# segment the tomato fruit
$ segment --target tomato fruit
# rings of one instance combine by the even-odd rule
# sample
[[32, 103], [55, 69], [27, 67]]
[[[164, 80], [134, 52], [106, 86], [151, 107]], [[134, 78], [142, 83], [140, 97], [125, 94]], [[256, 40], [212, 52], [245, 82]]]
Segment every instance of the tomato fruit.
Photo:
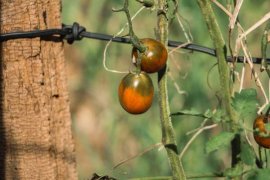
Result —
[[[266, 117], [263, 115], [259, 115], [261, 116], [258, 116], [255, 120], [253, 124], [253, 129], [256, 130], [256, 129], [260, 132], [255, 132], [253, 133], [255, 141], [257, 142], [257, 144], [265, 148], [268, 148], [269, 150], [270, 146], [270, 133], [266, 131], [265, 124], [268, 123], [268, 118], [264, 118]], [[263, 135], [268, 136], [269, 134], [269, 137], [265, 137], [259, 134], [265, 134]]]
[[[152, 73], [157, 72], [163, 68], [166, 64], [168, 55], [167, 50], [164, 45], [160, 42], [156, 40], [149, 38], [145, 38], [140, 40], [140, 42], [146, 47], [146, 51], [142, 53], [141, 62], [141, 70], [146, 72], [148, 73]], [[136, 65], [138, 57], [138, 50], [134, 47], [132, 50], [132, 56], [134, 64]]]
[[132, 114], [140, 114], [146, 112], [150, 107], [152, 103], [154, 93], [154, 89], [152, 81], [148, 74], [144, 73], [146, 72], [142, 72], [138, 74], [134, 74], [130, 73], [125, 76], [120, 83], [118, 90], [118, 94], [120, 103], [123, 108], [128, 112]]

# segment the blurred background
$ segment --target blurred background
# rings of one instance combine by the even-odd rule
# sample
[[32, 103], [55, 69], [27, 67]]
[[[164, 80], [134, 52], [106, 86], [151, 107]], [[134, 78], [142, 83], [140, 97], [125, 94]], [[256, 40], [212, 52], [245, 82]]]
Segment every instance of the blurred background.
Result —
[[[90, 39], [85, 39], [72, 45], [65, 44], [65, 52], [67, 63], [68, 84], [71, 102], [71, 112], [73, 124], [73, 131], [76, 147], [79, 179], [89, 179], [93, 173], [112, 176], [121, 179], [150, 176], [162, 176], [171, 175], [165, 149], [155, 149], [113, 170], [113, 166], [126, 159], [143, 151], [154, 144], [160, 142], [161, 138], [157, 91], [157, 74], [150, 75], [155, 85], [155, 97], [152, 107], [145, 113], [141, 115], [131, 115], [124, 111], [118, 101], [118, 85], [125, 74], [119, 74], [106, 71], [103, 66], [103, 53], [107, 42]], [[175, 112], [186, 109], [195, 109], [202, 113], [209, 109], [214, 110], [218, 105], [216, 94], [219, 89], [216, 59], [210, 56], [200, 53], [181, 50], [176, 50], [170, 57], [168, 61], [169, 70], [168, 87], [171, 112]], [[113, 13], [111, 8], [121, 8], [123, 1], [116, 0], [63, 0], [62, 21], [66, 24], [71, 24], [75, 21], [86, 27], [87, 31], [109, 34], [116, 34], [126, 22], [126, 17], [124, 13]], [[182, 159], [187, 175], [208, 174], [212, 172], [218, 172], [230, 164], [229, 159], [228, 149], [223, 149], [208, 155], [205, 153], [204, 146], [208, 139], [218, 133], [220, 129], [216, 128], [202, 133], [192, 144]], [[181, 20], [186, 30], [192, 34], [194, 43], [206, 46], [213, 47], [196, 1], [182, 0], [179, 4], [179, 12], [181, 16]], [[109, 68], [121, 71], [126, 71], [130, 70], [131, 54], [131, 45], [112, 43], [108, 49], [106, 62]], [[248, 28], [269, 11], [270, 1], [263, 0], [245, 1], [241, 10], [239, 18], [244, 29]], [[172, 119], [180, 152], [192, 136], [185, 134], [199, 127], [204, 119], [198, 117], [184, 116], [172, 117]], [[156, 11], [144, 9], [133, 22], [135, 34], [140, 38], [148, 37], [155, 38], [156, 18]], [[249, 49], [253, 56], [260, 56], [260, 43], [264, 25], [249, 35], [247, 40]], [[177, 41], [187, 42], [182, 29], [176, 19], [171, 25], [169, 39]], [[213, 5], [226, 41], [228, 34], [228, 18], [220, 9]], [[249, 71], [247, 69], [244, 88], [256, 87]], [[131, 0], [130, 5], [130, 11], [132, 15], [142, 6]], [[260, 73], [260, 77], [268, 93], [268, 79], [265, 73]], [[258, 90], [258, 101], [263, 104], [263, 98]], [[242, 65], [238, 63], [236, 70], [241, 74]], [[255, 66], [258, 73], [260, 66]], [[226, 4], [225, 0], [219, 2]], [[238, 82], [235, 89], [238, 90]]]

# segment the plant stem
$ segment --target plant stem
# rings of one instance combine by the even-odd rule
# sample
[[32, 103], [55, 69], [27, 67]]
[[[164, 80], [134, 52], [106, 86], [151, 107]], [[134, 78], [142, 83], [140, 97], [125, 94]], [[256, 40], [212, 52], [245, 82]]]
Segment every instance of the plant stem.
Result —
[[133, 30], [132, 22], [130, 14], [128, 7], [129, 7], [129, 0], [125, 0], [124, 3], [123, 7], [119, 9], [113, 9], [113, 12], [121, 12], [121, 11], [125, 12], [126, 16], [128, 21], [129, 31], [130, 40], [133, 46], [141, 53], [143, 53], [146, 49], [140, 42], [138, 37], [135, 34]]
[[266, 61], [266, 57], [267, 47], [269, 42], [268, 41], [268, 37], [270, 34], [270, 20], [269, 20], [264, 31], [264, 33], [262, 37], [261, 44], [261, 52], [262, 56], [261, 71], [265, 70], [267, 72], [268, 76], [269, 78], [270, 76], [270, 70]]
[[[182, 180], [186, 179], [182, 164], [178, 155], [178, 149], [176, 144], [175, 133], [172, 125], [168, 100], [167, 83], [167, 74], [166, 76], [167, 67], [164, 67], [163, 69], [158, 72], [158, 77], [159, 97], [159, 101], [160, 113], [162, 132], [162, 141], [165, 146], [169, 161], [172, 171], [172, 175], [173, 179]], [[159, 8], [161, 11], [158, 14], [158, 23], [157, 21], [158, 31], [157, 29], [158, 40], [164, 44], [167, 45], [168, 41], [168, 26], [169, 20], [167, 19], [166, 12], [161, 9], [164, 9], [165, 11], [165, 7], [169, 7], [167, 5], [167, 1], [165, 0], [159, 0], [158, 3]]]
[[231, 129], [236, 135], [234, 139], [231, 144], [232, 148], [232, 164], [233, 168], [240, 160], [239, 158], [240, 148], [240, 136], [238, 133], [237, 125], [238, 121], [236, 114], [236, 113], [231, 105], [232, 103], [231, 95], [232, 91], [229, 70], [229, 66], [227, 65], [226, 58], [226, 46], [221, 32], [215, 17], [211, 4], [209, 0], [199, 0], [197, 1], [202, 12], [204, 18], [208, 27], [209, 33], [212, 40], [214, 44], [216, 51], [218, 63], [219, 76], [220, 80], [222, 99], [222, 105], [230, 119], [231, 119]]

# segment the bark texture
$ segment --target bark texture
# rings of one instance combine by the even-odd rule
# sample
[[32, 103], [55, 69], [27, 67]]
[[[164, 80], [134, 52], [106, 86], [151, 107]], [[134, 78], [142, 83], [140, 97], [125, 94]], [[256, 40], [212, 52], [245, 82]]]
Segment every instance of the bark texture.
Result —
[[[28, 179], [77, 179], [75, 160], [74, 144], [72, 139], [71, 128], [71, 121], [69, 109], [69, 101], [66, 81], [65, 66], [63, 50], [63, 42], [57, 38], [51, 39], [44, 39], [37, 38], [33, 39], [28, 39], [10, 40], [1, 44], [1, 82], [1, 100], [0, 139], [0, 179]], [[60, 0], [0, 0], [0, 20], [1, 24], [0, 29], [1, 33], [17, 31], [25, 31], [37, 29], [57, 28], [61, 26], [61, 21], [60, 17], [61, 5]]]

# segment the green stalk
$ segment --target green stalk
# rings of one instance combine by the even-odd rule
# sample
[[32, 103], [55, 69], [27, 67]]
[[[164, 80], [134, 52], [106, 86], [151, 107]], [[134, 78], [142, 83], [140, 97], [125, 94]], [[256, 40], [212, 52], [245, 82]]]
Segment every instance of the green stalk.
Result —
[[227, 64], [226, 59], [226, 45], [219, 27], [217, 22], [211, 5], [211, 1], [209, 0], [198, 0], [198, 3], [201, 10], [209, 31], [210, 36], [214, 44], [216, 51], [218, 63], [219, 76], [220, 80], [222, 99], [222, 104], [224, 109], [225, 107], [226, 112], [229, 117], [231, 121], [231, 130], [237, 134], [231, 144], [232, 148], [232, 167], [233, 167], [240, 161], [239, 157], [240, 151], [240, 136], [238, 133], [237, 126], [238, 120], [236, 114], [236, 113], [231, 105], [232, 103], [231, 95], [232, 91], [230, 78], [229, 67]]
[[[184, 180], [186, 179], [182, 164], [179, 158], [177, 145], [176, 144], [175, 133], [172, 124], [170, 114], [170, 110], [168, 101], [167, 82], [167, 74], [166, 76], [167, 66], [160, 71], [158, 73], [159, 100], [160, 113], [162, 132], [162, 141], [165, 146], [169, 161], [172, 171], [172, 175], [173, 179], [180, 180]], [[168, 22], [169, 24], [167, 17], [166, 12], [163, 11], [158, 13], [158, 23], [157, 21], [158, 30], [157, 35], [158, 33], [158, 38], [162, 43], [166, 45], [168, 41]], [[158, 1], [159, 9], [166, 9], [167, 1], [165, 0], [160, 0]]]
[[262, 57], [261, 70], [266, 70], [266, 71], [268, 75], [269, 78], [270, 76], [270, 70], [267, 63], [266, 59], [267, 57], [266, 58], [267, 47], [269, 43], [268, 41], [268, 37], [270, 33], [270, 20], [269, 20], [265, 28], [264, 33], [262, 37], [261, 44], [261, 51]]

